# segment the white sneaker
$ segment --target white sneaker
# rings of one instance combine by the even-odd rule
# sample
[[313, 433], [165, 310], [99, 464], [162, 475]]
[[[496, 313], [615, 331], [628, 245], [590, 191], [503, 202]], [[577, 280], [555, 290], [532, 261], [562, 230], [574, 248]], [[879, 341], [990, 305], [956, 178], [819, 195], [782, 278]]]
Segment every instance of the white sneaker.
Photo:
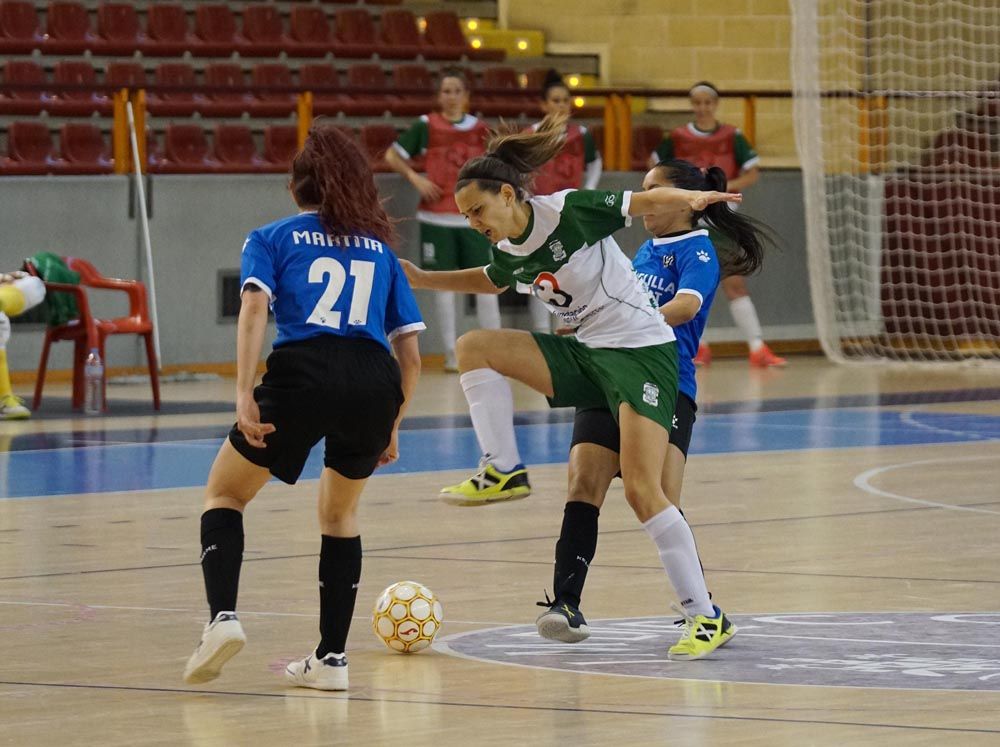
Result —
[[218, 677], [224, 664], [241, 650], [247, 641], [244, 632], [235, 612], [219, 612], [213, 621], [205, 625], [200, 643], [188, 661], [183, 678], [187, 684], [199, 684], [211, 681]]
[[31, 413], [20, 398], [12, 394], [8, 394], [0, 398], [0, 420], [14, 420], [27, 419], [31, 417]]
[[286, 681], [295, 686], [323, 690], [348, 690], [348, 662], [345, 654], [328, 653], [323, 659], [317, 659], [315, 652], [302, 660], [293, 662], [287, 665], [285, 671]]

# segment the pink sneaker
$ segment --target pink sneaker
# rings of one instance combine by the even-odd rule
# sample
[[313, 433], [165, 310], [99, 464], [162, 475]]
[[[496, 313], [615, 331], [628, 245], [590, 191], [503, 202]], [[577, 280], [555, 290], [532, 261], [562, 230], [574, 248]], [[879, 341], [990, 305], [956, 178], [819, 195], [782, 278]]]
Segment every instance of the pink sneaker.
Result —
[[749, 354], [749, 361], [751, 366], [760, 368], [777, 367], [781, 367], [787, 365], [787, 360], [774, 354], [766, 344], [756, 351]]
[[697, 366], [708, 366], [711, 362], [712, 356], [710, 346], [706, 343], [700, 343], [698, 350], [693, 360], [694, 364]]

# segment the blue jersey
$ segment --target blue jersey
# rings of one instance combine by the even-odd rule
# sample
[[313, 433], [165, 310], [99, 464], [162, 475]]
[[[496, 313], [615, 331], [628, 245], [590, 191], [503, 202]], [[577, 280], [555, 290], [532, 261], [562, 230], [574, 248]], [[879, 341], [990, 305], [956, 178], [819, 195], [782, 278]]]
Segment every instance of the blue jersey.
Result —
[[659, 308], [679, 294], [687, 293], [696, 296], [700, 302], [700, 309], [691, 320], [674, 328], [678, 346], [679, 366], [678, 390], [696, 400], [695, 367], [693, 363], [720, 278], [720, 268], [715, 249], [704, 228], [677, 235], [648, 240], [642, 245], [633, 261], [633, 266], [637, 274], [653, 295]]
[[249, 284], [258, 286], [268, 294], [277, 325], [276, 347], [326, 334], [375, 340], [387, 348], [396, 335], [425, 329], [415, 298], [397, 259], [389, 246], [371, 237], [328, 234], [315, 212], [306, 212], [274, 222], [251, 232], [243, 247], [241, 265], [241, 288]]

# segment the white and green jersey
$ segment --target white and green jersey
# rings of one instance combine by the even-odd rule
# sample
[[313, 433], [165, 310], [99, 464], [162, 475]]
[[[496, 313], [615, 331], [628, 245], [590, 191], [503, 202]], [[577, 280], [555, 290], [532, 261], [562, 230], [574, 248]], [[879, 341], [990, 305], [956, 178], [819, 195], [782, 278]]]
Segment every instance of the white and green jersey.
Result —
[[483, 269], [496, 287], [512, 287], [520, 293], [534, 293], [565, 326], [576, 327], [578, 341], [593, 348], [637, 348], [669, 342], [675, 338], [656, 306], [654, 299], [635, 273], [630, 262], [611, 236], [613, 232], [632, 223], [628, 211], [632, 193], [583, 190], [567, 190], [530, 199], [532, 214], [525, 232], [515, 239], [505, 239], [496, 244], [491, 263]]

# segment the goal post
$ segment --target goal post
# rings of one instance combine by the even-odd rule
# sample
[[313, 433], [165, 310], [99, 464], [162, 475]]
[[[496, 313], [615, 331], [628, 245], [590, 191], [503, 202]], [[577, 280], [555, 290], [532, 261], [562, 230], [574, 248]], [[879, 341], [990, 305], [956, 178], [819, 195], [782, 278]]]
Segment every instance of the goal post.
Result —
[[809, 271], [817, 333], [824, 351], [833, 361], [879, 363], [1000, 362], [1000, 56], [1000, 4], [995, 0], [796, 0], [790, 3], [793, 24], [792, 69], [796, 142], [803, 173]]

